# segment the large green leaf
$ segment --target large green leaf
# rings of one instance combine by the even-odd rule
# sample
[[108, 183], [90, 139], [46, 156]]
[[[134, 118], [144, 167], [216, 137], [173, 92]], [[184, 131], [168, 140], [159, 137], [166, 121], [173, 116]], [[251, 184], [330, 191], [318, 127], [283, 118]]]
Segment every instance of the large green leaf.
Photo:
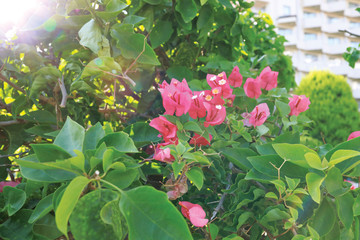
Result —
[[328, 171], [325, 181], [325, 185], [328, 192], [335, 197], [342, 195], [348, 191], [349, 191], [349, 188], [345, 188], [343, 185], [343, 177], [340, 170], [338, 168], [334, 167]]
[[10, 218], [8, 218], [5, 222], [0, 225], [0, 236], [4, 239], [19, 240], [32, 239], [33, 236], [32, 231], [32, 224], [28, 223], [28, 220], [32, 212], [31, 210], [26, 209], [22, 209]]
[[124, 189], [131, 185], [135, 180], [139, 178], [139, 171], [136, 169], [128, 169], [124, 172], [122, 169], [118, 170], [114, 169], [116, 170], [109, 171], [107, 175], [106, 175], [104, 179], [109, 182], [110, 182], [115, 185], [121, 189]]
[[25, 203], [26, 199], [26, 194], [23, 190], [15, 188], [16, 187], [6, 186], [3, 189], [3, 194], [5, 202], [5, 206], [4, 208], [7, 212], [9, 216], [11, 216], [18, 212]]
[[305, 156], [306, 153], [311, 153], [316, 154], [316, 152], [310, 149], [303, 145], [297, 144], [293, 144], [284, 143], [280, 144], [274, 144], [273, 147], [278, 154], [285, 160], [289, 161], [295, 164], [303, 167], [308, 168], [310, 167], [307, 162]]
[[170, 21], [158, 21], [155, 26], [152, 30], [149, 37], [151, 42], [152, 47], [155, 48], [159, 46], [163, 43], [169, 40], [174, 30]]
[[342, 149], [338, 150], [332, 154], [330, 159], [329, 162], [329, 166], [335, 165], [344, 161], [350, 158], [352, 158], [360, 155], [360, 152], [352, 150], [345, 150]]
[[290, 112], [290, 106], [287, 104], [281, 101], [277, 100], [275, 100], [275, 104], [277, 108], [280, 113], [281, 118], [282, 117], [286, 117]]
[[158, 65], [160, 64], [153, 49], [147, 44], [146, 40], [144, 35], [136, 33], [134, 33], [133, 26], [130, 24], [117, 24], [112, 27], [111, 32], [112, 37], [118, 41], [116, 46], [120, 48], [122, 56], [128, 59], [135, 59], [138, 57], [137, 62], [141, 63], [153, 65]]
[[199, 189], [197, 190], [201, 190], [202, 187], [204, 182], [204, 175], [202, 169], [198, 167], [192, 167], [188, 172], [187, 170], [186, 175], [190, 181], [192, 181], [194, 185]]
[[168, 199], [167, 194], [148, 186], [142, 186], [123, 193], [120, 202], [120, 208], [126, 219], [129, 229], [129, 240], [145, 239], [168, 240], [177, 240], [179, 239], [184, 240], [193, 239], [184, 218]]
[[34, 151], [39, 162], [56, 162], [56, 160], [64, 160], [72, 157], [71, 156], [67, 151], [56, 145], [52, 144], [32, 144], [31, 146]]
[[107, 147], [113, 147], [118, 151], [124, 153], [131, 153], [138, 152], [137, 148], [135, 146], [133, 141], [129, 136], [129, 135], [124, 132], [115, 132], [117, 133], [112, 133], [107, 135], [101, 139], [98, 143], [98, 147], [99, 146], [104, 142], [105, 143]]
[[255, 152], [248, 148], [224, 148], [224, 149], [222, 152], [223, 155], [230, 161], [235, 165], [240, 168], [244, 170], [246, 170], [252, 168], [252, 167], [251, 163], [247, 160], [247, 157], [254, 156], [258, 155]]
[[112, 190], [97, 190], [87, 194], [81, 198], [78, 202], [69, 219], [71, 231], [75, 239], [118, 239], [115, 234], [113, 230], [112, 226], [105, 223], [101, 220], [100, 211], [104, 207], [106, 203], [110, 202], [118, 198], [120, 196]]
[[124, 129], [123, 131], [128, 134], [134, 142], [137, 147], [141, 147], [152, 142], [157, 142], [161, 140], [162, 139], [158, 137], [159, 133], [157, 130], [152, 127], [147, 123], [138, 122], [136, 123], [131, 125]]
[[68, 152], [73, 156], [77, 156], [73, 150], [75, 149], [81, 151], [83, 150], [83, 145], [85, 133], [85, 131], [83, 127], [68, 117], [63, 127], [55, 139], [54, 144], [61, 147], [62, 148]]
[[80, 44], [90, 49], [95, 53], [97, 54], [100, 49], [103, 38], [101, 30], [101, 28], [98, 24], [94, 19], [91, 19], [91, 20], [84, 25], [83, 25], [78, 34], [79, 34], [80, 40]]
[[57, 83], [59, 78], [61, 77], [61, 73], [57, 68], [53, 67], [44, 67], [34, 73], [34, 78], [33, 83], [31, 87], [30, 93], [30, 97], [35, 95], [41, 91], [46, 89], [49, 85], [55, 85], [55, 83]]
[[321, 192], [320, 187], [325, 178], [326, 177], [324, 177], [312, 172], [308, 172], [310, 173], [306, 174], [306, 181], [308, 188], [309, 193], [312, 198], [315, 202], [320, 203], [321, 196]]
[[[41, 236], [46, 238], [44, 239], [57, 239], [61, 236], [64, 235], [56, 228], [55, 217], [51, 214], [49, 213], [38, 220], [34, 223], [33, 228], [33, 233]], [[39, 238], [39, 240], [43, 239], [45, 238]]]
[[87, 64], [84, 69], [82, 73], [81, 78], [94, 77], [104, 78], [105, 77], [112, 77], [114, 74], [117, 75], [121, 74], [122, 72], [121, 66], [111, 57], [105, 56], [101, 56], [97, 58], [96, 58]]
[[62, 197], [58, 206], [55, 211], [55, 216], [56, 224], [58, 228], [63, 234], [67, 236], [68, 229], [67, 228], [69, 218], [74, 209], [83, 190], [90, 182], [90, 179], [87, 178], [82, 176], [78, 176], [70, 182], [70, 183], [67, 187]]
[[351, 193], [349, 192], [345, 194], [340, 196], [337, 196], [335, 200], [337, 209], [338, 215], [341, 221], [348, 230], [352, 225], [354, 216], [353, 215], [353, 209], [354, 199]]
[[182, 18], [186, 24], [187, 23], [190, 22], [196, 16], [197, 12], [197, 8], [195, 3], [194, 0], [182, 0], [176, 2], [175, 10], [181, 14]]
[[95, 125], [90, 128], [86, 131], [84, 139], [84, 143], [83, 148], [84, 152], [87, 150], [92, 149], [96, 149], [97, 143], [105, 136], [105, 132], [102, 127], [100, 123], [96, 123]]
[[314, 217], [313, 217], [311, 226], [315, 229], [320, 236], [324, 236], [325, 235], [331, 231], [337, 218], [336, 217], [336, 213], [334, 208], [326, 197], [321, 203], [320, 206], [315, 213]]
[[29, 223], [33, 223], [47, 214], [51, 211], [53, 210], [52, 200], [54, 194], [51, 194], [43, 198], [39, 201], [29, 219]]
[[109, 21], [116, 17], [120, 12], [128, 6], [128, 5], [121, 0], [109, 0], [107, 4], [105, 10], [106, 11], [98, 11], [96, 14], [102, 18], [107, 21]]
[[128, 228], [126, 222], [126, 221], [120, 210], [119, 204], [119, 200], [118, 199], [110, 202], [107, 202], [105, 206], [101, 209], [100, 214], [101, 219], [104, 223], [112, 225], [113, 230], [116, 235], [119, 239], [124, 239], [128, 232]]

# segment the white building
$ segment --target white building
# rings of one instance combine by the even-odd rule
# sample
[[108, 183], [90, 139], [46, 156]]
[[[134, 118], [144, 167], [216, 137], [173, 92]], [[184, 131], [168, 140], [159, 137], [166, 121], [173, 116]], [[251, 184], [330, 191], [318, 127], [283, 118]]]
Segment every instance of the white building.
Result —
[[357, 63], [353, 70], [347, 63], [342, 56], [348, 46], [357, 47], [360, 43], [360, 37], [355, 37], [341, 30], [346, 30], [352, 33], [360, 35], [360, 13], [355, 10], [360, 4], [360, 0], [254, 0], [255, 4], [253, 8], [254, 12], [260, 11], [268, 13], [272, 18], [279, 34], [284, 35], [288, 41], [285, 43], [286, 49], [286, 54], [291, 55], [296, 72], [295, 80], [299, 84], [302, 77], [312, 70], [329, 70], [336, 74], [342, 75], [346, 76], [353, 90], [353, 95], [359, 102], [360, 98], [360, 63]]

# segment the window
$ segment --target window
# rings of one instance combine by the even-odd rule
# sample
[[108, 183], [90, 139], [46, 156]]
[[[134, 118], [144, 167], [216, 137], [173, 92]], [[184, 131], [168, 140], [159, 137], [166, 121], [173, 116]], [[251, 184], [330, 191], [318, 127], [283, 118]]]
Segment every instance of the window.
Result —
[[356, 28], [360, 28], [360, 22], [355, 22], [351, 21], [349, 24], [349, 26], [351, 29]]
[[292, 34], [292, 29], [283, 28], [279, 28], [278, 33], [279, 34], [285, 36], [293, 35]]
[[308, 41], [317, 40], [317, 34], [309, 33], [305, 33], [304, 38], [305, 41]]
[[331, 45], [336, 45], [340, 44], [340, 39], [335, 37], [328, 37], [328, 44]]
[[304, 12], [304, 18], [315, 18], [316, 17], [316, 13], [310, 12]]
[[305, 61], [306, 63], [310, 63], [318, 61], [318, 57], [317, 55], [309, 54], [305, 54]]
[[350, 44], [350, 46], [354, 48], [358, 48], [360, 43], [359, 42], [351, 41]]
[[340, 22], [340, 19], [336, 17], [328, 17], [328, 23], [330, 24], [334, 24]]
[[349, 8], [358, 8], [360, 5], [360, 4], [355, 3], [351, 2], [349, 4]]
[[283, 15], [291, 15], [291, 7], [287, 5], [283, 5]]

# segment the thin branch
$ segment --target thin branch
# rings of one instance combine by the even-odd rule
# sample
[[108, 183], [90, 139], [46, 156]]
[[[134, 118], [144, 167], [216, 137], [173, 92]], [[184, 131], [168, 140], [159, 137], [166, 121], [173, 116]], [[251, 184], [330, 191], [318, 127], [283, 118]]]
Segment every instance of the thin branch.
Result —
[[4, 75], [0, 74], [0, 80], [4, 82], [5, 82], [11, 86], [15, 89], [24, 93], [25, 95], [26, 91], [10, 81], [10, 80], [5, 77]]
[[351, 35], [352, 36], [356, 37], [360, 37], [360, 35], [356, 34], [345, 29], [343, 30], [339, 30], [339, 32], [347, 33]]
[[65, 108], [66, 107], [66, 103], [68, 95], [65, 87], [64, 79], [64, 75], [62, 75], [62, 77], [58, 79], [58, 81], [62, 95], [62, 97], [61, 104], [59, 105], [61, 108]]
[[128, 72], [134, 65], [143, 53], [145, 52], [147, 39], [151, 31], [145, 36], [143, 46], [143, 48], [141, 52], [140, 53], [131, 64], [125, 71], [123, 74], [124, 77], [128, 77], [127, 74]]
[[[225, 191], [221, 196], [220, 200], [218, 204], [214, 210], [212, 214], [212, 216], [210, 220], [213, 220], [216, 216], [219, 211], [222, 207], [226, 197], [227, 193]], [[230, 162], [229, 164], [229, 168], [231, 172], [228, 174], [227, 178], [228, 184], [227, 184], [225, 189], [228, 190], [230, 189], [231, 183], [231, 179], [232, 173], [233, 163]]]
[[12, 125], [25, 123], [26, 121], [22, 119], [16, 119], [14, 120], [4, 121], [0, 122], [0, 127], [8, 126]]

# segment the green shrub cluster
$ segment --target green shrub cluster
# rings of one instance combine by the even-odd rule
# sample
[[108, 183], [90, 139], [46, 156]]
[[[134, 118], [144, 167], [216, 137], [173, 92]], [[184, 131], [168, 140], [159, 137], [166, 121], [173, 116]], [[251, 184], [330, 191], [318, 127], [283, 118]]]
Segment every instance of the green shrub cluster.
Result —
[[318, 139], [334, 145], [346, 140], [350, 133], [359, 129], [360, 125], [360, 115], [358, 111], [358, 106], [356, 100], [353, 98], [351, 89], [343, 76], [335, 75], [328, 71], [312, 71], [306, 77], [305, 75], [296, 91], [296, 94], [301, 95], [305, 95], [310, 98], [311, 103], [310, 108], [306, 114], [314, 121], [313, 127], [310, 132], [311, 136]]

